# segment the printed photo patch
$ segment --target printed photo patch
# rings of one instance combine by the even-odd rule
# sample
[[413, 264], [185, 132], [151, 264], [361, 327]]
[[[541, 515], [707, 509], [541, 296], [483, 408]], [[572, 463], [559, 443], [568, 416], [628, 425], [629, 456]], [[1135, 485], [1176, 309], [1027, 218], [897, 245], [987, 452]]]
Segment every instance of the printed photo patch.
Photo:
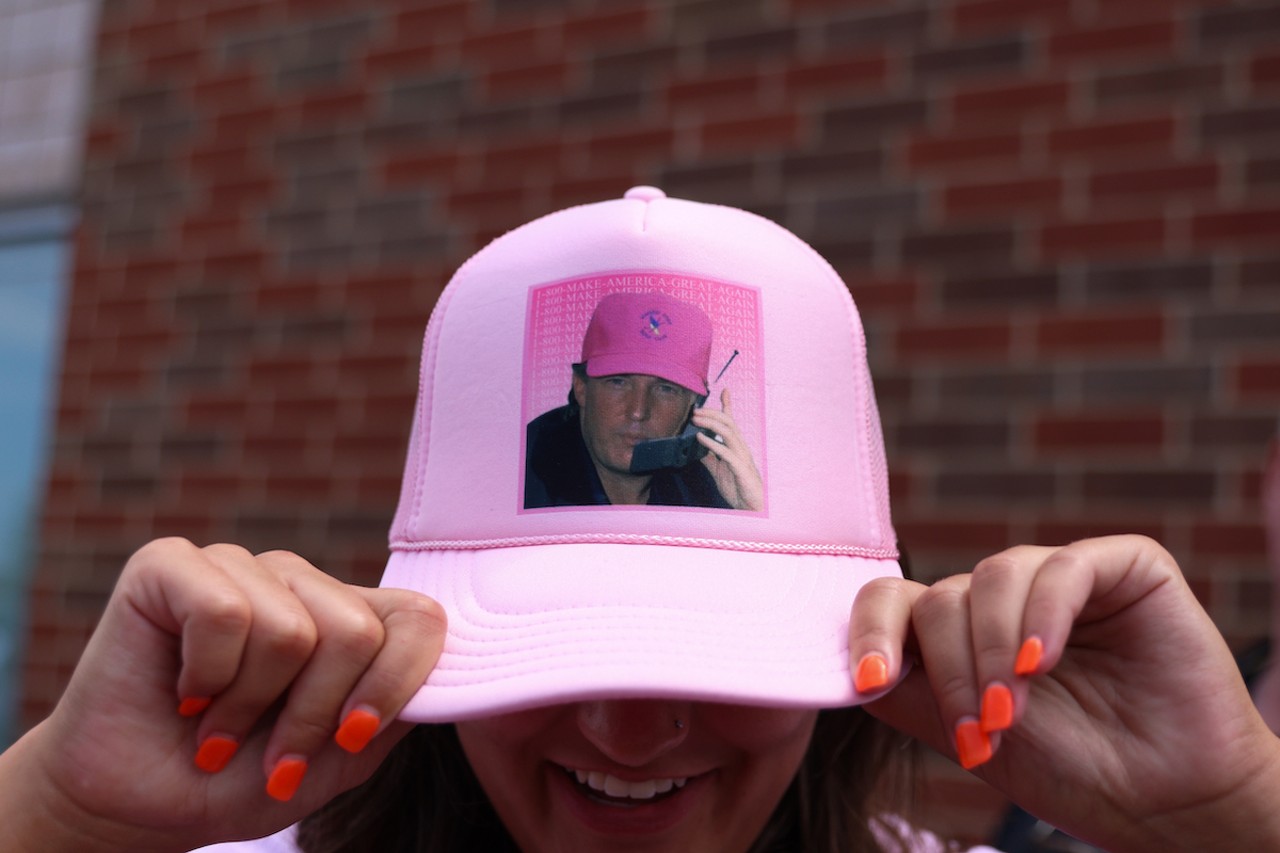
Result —
[[524, 355], [522, 415], [524, 475], [521, 511], [590, 507], [675, 507], [767, 513], [764, 419], [764, 375], [759, 290], [751, 286], [661, 272], [604, 273], [530, 288]]

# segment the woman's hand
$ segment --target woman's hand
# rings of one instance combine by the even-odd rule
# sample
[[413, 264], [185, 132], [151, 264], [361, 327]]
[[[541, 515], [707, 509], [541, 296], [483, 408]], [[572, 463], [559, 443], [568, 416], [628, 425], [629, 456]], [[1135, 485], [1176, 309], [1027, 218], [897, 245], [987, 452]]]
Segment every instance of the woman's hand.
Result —
[[1129, 536], [1081, 541], [1061, 548], [1018, 547], [984, 560], [971, 574], [948, 578], [930, 587], [893, 579], [874, 581], [861, 591], [851, 613], [851, 658], [866, 684], [875, 684], [880, 655], [890, 683], [909, 654], [919, 662], [898, 687], [866, 706], [877, 717], [949, 754], [1031, 812], [1073, 834], [1113, 850], [1215, 849], [1227, 838], [1235, 849], [1275, 849], [1280, 843], [1280, 741], [1268, 731], [1250, 701], [1228, 648], [1166, 551], [1148, 538]]
[[200, 547], [175, 539], [153, 542], [131, 557], [56, 711], [0, 759], [0, 798], [13, 813], [0, 807], [11, 840], [22, 841], [21, 826], [41, 832], [28, 849], [186, 849], [219, 840], [262, 835], [283, 828], [368, 777], [409, 726], [394, 721], [398, 711], [424, 681], [442, 648], [446, 617], [436, 603], [420, 595], [402, 590], [361, 588], [342, 584], [292, 553], [274, 552], [255, 556], [234, 545]]

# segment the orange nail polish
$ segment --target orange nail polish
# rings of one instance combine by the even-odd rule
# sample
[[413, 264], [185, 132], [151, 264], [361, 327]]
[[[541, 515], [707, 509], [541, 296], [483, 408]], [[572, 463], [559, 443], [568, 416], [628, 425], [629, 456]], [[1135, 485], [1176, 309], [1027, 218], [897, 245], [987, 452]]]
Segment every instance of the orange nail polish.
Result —
[[178, 712], [182, 717], [192, 717], [196, 716], [205, 710], [211, 702], [211, 698], [207, 697], [186, 697], [179, 703]]
[[1018, 653], [1015, 663], [1015, 674], [1022, 676], [1027, 676], [1035, 674], [1041, 662], [1043, 655], [1043, 644], [1039, 637], [1033, 636], [1025, 640]]
[[858, 664], [855, 676], [854, 683], [856, 690], [861, 693], [867, 693], [883, 687], [888, 683], [888, 666], [886, 661], [881, 655], [872, 653], [864, 656]]
[[982, 731], [989, 733], [1008, 729], [1013, 723], [1013, 697], [1010, 688], [1000, 683], [992, 683], [986, 689], [982, 698], [981, 717], [980, 723]]
[[239, 745], [235, 739], [222, 735], [211, 735], [202, 742], [197, 751], [194, 764], [202, 770], [209, 773], [217, 773], [225, 767], [237, 750]]
[[269, 795], [278, 801], [287, 802], [294, 796], [307, 770], [307, 760], [294, 757], [287, 757], [279, 760], [273, 769], [268, 779], [266, 790]]
[[962, 767], [967, 770], [978, 766], [991, 759], [993, 753], [990, 738], [981, 728], [978, 720], [971, 718], [966, 718], [957, 724], [955, 732], [957, 755]]
[[339, 746], [350, 753], [359, 753], [376, 734], [380, 724], [380, 718], [377, 714], [361, 709], [354, 709], [348, 714], [335, 734], [334, 739]]

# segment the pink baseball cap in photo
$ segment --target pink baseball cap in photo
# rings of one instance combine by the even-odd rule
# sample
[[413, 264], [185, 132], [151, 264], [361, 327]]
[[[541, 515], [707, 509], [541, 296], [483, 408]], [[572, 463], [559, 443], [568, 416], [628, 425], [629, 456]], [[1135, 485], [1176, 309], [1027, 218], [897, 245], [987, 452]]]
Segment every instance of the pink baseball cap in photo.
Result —
[[660, 292], [637, 293], [621, 292], [607, 295], [597, 304], [584, 337], [581, 358], [588, 376], [595, 377], [619, 374], [646, 374], [663, 378], [702, 395], [708, 394], [707, 379], [712, 339], [712, 324], [706, 314], [697, 306]]
[[[463, 264], [442, 294], [426, 328], [420, 386], [383, 586], [418, 590], [441, 603], [449, 619], [441, 660], [400, 716], [416, 722], [446, 722], [592, 698], [655, 697], [781, 707], [836, 707], [863, 701], [852, 685], [848, 650], [849, 610], [860, 587], [877, 577], [901, 577], [890, 512], [884, 447], [859, 315], [847, 289], [830, 265], [799, 238], [771, 221], [743, 210], [671, 198], [653, 187], [636, 187], [621, 198], [554, 212], [499, 237]], [[598, 477], [583, 440], [587, 417], [565, 402], [579, 351], [592, 372], [645, 372], [704, 391], [710, 352], [716, 369], [730, 362], [707, 405], [719, 409], [728, 398], [763, 485], [763, 506], [641, 504], [525, 505], [526, 455], [547, 444], [562, 451], [565, 465], [545, 469]], [[692, 329], [670, 356], [618, 344], [648, 312], [664, 337]], [[654, 472], [650, 494], [683, 478], [708, 480], [714, 452], [681, 468]], [[702, 319], [690, 319], [677, 304], [691, 303]]]

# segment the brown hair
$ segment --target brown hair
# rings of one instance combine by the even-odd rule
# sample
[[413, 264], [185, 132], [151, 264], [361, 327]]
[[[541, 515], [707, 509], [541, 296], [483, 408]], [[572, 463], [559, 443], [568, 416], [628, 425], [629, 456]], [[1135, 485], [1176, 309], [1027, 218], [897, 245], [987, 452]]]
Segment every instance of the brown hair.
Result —
[[[477, 850], [495, 853], [518, 850], [488, 801], [465, 758], [452, 725], [421, 725], [407, 736], [368, 782], [339, 796], [302, 822], [297, 840], [304, 853], [357, 853], [374, 849], [386, 853], [448, 853]], [[911, 774], [904, 738], [856, 707], [820, 712], [812, 741], [798, 772], [750, 853], [781, 853], [785, 851], [827, 851], [837, 853], [908, 848], [895, 825], [882, 823], [882, 816], [901, 810]]]

